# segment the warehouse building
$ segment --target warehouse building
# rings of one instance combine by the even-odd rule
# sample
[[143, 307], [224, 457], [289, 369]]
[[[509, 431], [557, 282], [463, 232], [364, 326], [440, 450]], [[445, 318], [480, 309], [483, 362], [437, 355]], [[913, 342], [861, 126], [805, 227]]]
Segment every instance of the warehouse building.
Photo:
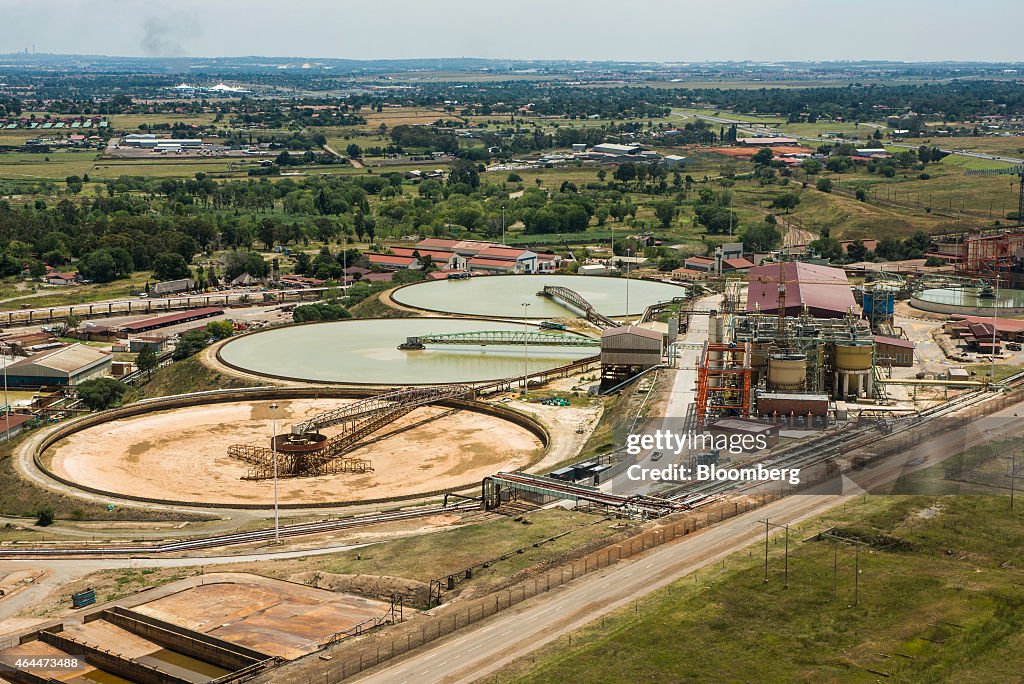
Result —
[[188, 278], [158, 282], [151, 288], [151, 294], [158, 295], [172, 294], [195, 289], [196, 285], [196, 281]]
[[650, 368], [661, 364], [664, 351], [664, 336], [662, 332], [635, 326], [622, 326], [605, 330], [602, 334], [601, 343], [602, 390], [612, 387]]
[[81, 344], [73, 344], [56, 349], [46, 351], [8, 365], [6, 369], [8, 386], [21, 387], [60, 386], [74, 386], [86, 380], [98, 377], [110, 375], [112, 355]]

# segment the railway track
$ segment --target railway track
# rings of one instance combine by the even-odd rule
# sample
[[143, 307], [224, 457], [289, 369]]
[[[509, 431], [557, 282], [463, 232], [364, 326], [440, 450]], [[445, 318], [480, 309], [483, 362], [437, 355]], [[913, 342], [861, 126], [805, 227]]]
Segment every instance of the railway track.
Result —
[[[18, 548], [0, 547], [0, 559], [103, 557], [120, 556], [143, 557], [270, 541], [276, 537], [273, 528], [261, 530], [153, 544], [102, 545]], [[281, 526], [279, 533], [281, 539], [351, 529], [389, 522], [409, 520], [445, 513], [480, 509], [477, 502], [467, 502], [447, 507], [438, 507], [381, 513], [340, 519]]]
[[[736, 468], [752, 467], [760, 464], [766, 468], [804, 468], [819, 464], [838, 455], [858, 449], [973, 405], [979, 404], [993, 397], [993, 392], [978, 390], [925, 410], [915, 415], [899, 418], [886, 425], [885, 431], [880, 431], [878, 423], [855, 425], [843, 430], [829, 434], [805, 444], [799, 444], [766, 458], [732, 466]], [[662, 497], [694, 508], [709, 504], [726, 493], [740, 492], [757, 486], [761, 483], [746, 483], [723, 481], [698, 484], [688, 483], [680, 484], [661, 493]], [[1000, 383], [1004, 388], [1024, 386], [1024, 371], [1008, 377]]]

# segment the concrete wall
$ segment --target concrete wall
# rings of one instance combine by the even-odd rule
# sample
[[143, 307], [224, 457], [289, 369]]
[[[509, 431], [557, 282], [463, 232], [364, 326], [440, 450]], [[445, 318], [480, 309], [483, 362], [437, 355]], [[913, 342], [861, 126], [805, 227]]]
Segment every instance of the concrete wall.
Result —
[[103, 610], [89, 618], [101, 619], [144, 638], [166, 648], [218, 666], [233, 671], [272, 659], [269, 655], [211, 636], [120, 607], [116, 607], [111, 610]]
[[[360, 389], [325, 387], [262, 387], [231, 390], [219, 390], [145, 400], [117, 408], [86, 415], [59, 426], [41, 440], [32, 456], [35, 468], [51, 479], [71, 487], [107, 497], [167, 505], [200, 506], [214, 508], [239, 508], [261, 510], [271, 507], [263, 504], [184, 502], [148, 497], [131, 496], [82, 485], [52, 472], [43, 462], [41, 455], [53, 444], [81, 430], [115, 420], [153, 412], [199, 405], [241, 401], [254, 401], [289, 398], [366, 398], [382, 392], [370, 392]], [[544, 449], [526, 468], [544, 458], [551, 436], [543, 425], [528, 415], [497, 405], [465, 400], [449, 400], [436, 404], [445, 407], [462, 409], [499, 417], [527, 429], [542, 442]], [[392, 497], [386, 499], [334, 502], [281, 504], [280, 508], [331, 508], [341, 506], [375, 504], [407, 499], [419, 499], [478, 487], [475, 481], [460, 486], [439, 490]]]

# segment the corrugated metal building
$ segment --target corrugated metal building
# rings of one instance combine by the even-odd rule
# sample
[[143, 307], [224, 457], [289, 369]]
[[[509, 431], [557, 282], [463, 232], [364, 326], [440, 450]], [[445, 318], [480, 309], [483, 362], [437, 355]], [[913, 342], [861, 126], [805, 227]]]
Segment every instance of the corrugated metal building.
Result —
[[620, 383], [645, 370], [661, 363], [664, 349], [664, 334], [651, 329], [632, 326], [622, 326], [605, 330], [602, 334], [601, 345], [602, 388], [606, 389]]
[[601, 343], [601, 364], [640, 366], [644, 369], [661, 363], [663, 354], [663, 333], [654, 330], [633, 326], [622, 326], [605, 330], [602, 334]]
[[110, 375], [112, 355], [81, 344], [73, 344], [68, 346], [34, 355], [7, 366], [7, 382], [9, 386], [74, 386], [86, 380], [102, 376]]
[[819, 318], [842, 318], [851, 307], [859, 313], [847, 275], [842, 269], [800, 262], [785, 262], [787, 263], [757, 266], [748, 270], [748, 287], [746, 312], [776, 313], [778, 309], [780, 280], [785, 286], [785, 316], [799, 316], [806, 306], [810, 315]]

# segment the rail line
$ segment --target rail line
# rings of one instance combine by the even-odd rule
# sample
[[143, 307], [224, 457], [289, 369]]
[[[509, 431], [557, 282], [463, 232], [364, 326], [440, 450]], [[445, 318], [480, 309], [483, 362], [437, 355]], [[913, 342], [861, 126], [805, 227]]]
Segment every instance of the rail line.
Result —
[[[68, 546], [56, 548], [20, 548], [0, 547], [0, 559], [53, 558], [92, 556], [123, 556], [142, 557], [269, 541], [275, 539], [275, 530], [269, 529], [153, 544]], [[356, 528], [388, 522], [408, 520], [457, 511], [480, 510], [477, 502], [466, 502], [447, 507], [442, 506], [402, 511], [379, 513], [362, 516], [282, 526], [279, 532], [280, 538], [287, 538]]]
[[[731, 466], [737, 468], [751, 467], [760, 464], [767, 468], [799, 468], [812, 466], [823, 462], [839, 454], [852, 451], [970, 406], [982, 403], [996, 395], [991, 392], [979, 390], [960, 396], [942, 404], [922, 411], [915, 415], [899, 418], [887, 425], [885, 432], [880, 432], [878, 423], [851, 426], [843, 430], [826, 435], [809, 443], [796, 445], [784, 451], [765, 458]], [[691, 507], [697, 507], [708, 504], [724, 494], [756, 487], [759, 483], [741, 483], [722, 481], [695, 485], [691, 483], [680, 484], [662, 493], [668, 500], [679, 502]], [[1008, 377], [998, 384], [1004, 388], [1024, 386], [1024, 371]]]

